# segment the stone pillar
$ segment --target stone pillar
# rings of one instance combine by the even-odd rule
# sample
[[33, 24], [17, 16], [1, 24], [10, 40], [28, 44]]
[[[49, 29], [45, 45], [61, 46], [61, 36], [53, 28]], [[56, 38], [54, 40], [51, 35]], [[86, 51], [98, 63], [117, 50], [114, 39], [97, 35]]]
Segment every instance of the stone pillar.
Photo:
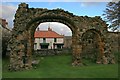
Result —
[[105, 49], [104, 53], [107, 59], [109, 64], [115, 64], [115, 59], [114, 55], [111, 51], [111, 44], [108, 39], [106, 39], [105, 48]]
[[99, 55], [96, 63], [101, 64], [99, 63], [108, 64], [108, 61], [106, 57], [105, 58], [104, 49], [104, 42], [101, 41], [101, 37], [98, 42], [98, 46], [100, 53]]
[[21, 3], [18, 8], [15, 15], [14, 26], [13, 30], [12, 31], [12, 37], [10, 41], [10, 46], [11, 50], [10, 55], [10, 64], [9, 69], [12, 70], [21, 70], [25, 68], [26, 66], [27, 61], [29, 58], [29, 56], [27, 54], [30, 52], [28, 51], [27, 53], [27, 48], [28, 44], [27, 46], [28, 41], [28, 37], [26, 29], [26, 24], [28, 21], [27, 22], [28, 14], [28, 4], [22, 3]]
[[[72, 41], [73, 53], [73, 61], [72, 65], [75, 66], [81, 66], [82, 65], [81, 58], [80, 54], [82, 50], [82, 45], [80, 45], [80, 38], [77, 36], [74, 37], [73, 35]], [[78, 35], [78, 34], [77, 33], [77, 35]]]
[[31, 49], [32, 44], [31, 33], [29, 29], [27, 32], [28, 39], [27, 40], [27, 47], [26, 45], [27, 49], [26, 58], [27, 58], [25, 66], [25, 69], [30, 69], [32, 66], [32, 47]]
[[[24, 44], [23, 44], [21, 39], [24, 39], [22, 35], [18, 35], [15, 40], [14, 38], [10, 39], [12, 40], [10, 41], [14, 43], [10, 43], [10, 49], [11, 47], [10, 56], [10, 64], [9, 69], [12, 70], [16, 70], [14, 71], [19, 70], [20, 70], [24, 68], [23, 55], [24, 57], [25, 52], [25, 48]], [[14, 40], [14, 41], [13, 42], [13, 40]]]

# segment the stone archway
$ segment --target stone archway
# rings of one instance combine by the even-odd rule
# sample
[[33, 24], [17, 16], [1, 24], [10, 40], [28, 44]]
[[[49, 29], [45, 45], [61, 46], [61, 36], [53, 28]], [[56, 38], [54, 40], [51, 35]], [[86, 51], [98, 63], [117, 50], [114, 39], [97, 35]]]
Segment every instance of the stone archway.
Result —
[[[96, 58], [97, 59], [93, 59], [96, 60], [96, 63], [101, 64], [99, 63], [107, 64], [107, 61], [105, 57], [104, 50], [104, 41], [102, 37], [104, 37], [103, 34], [99, 33], [101, 32], [94, 29], [89, 29], [91, 30], [87, 30], [84, 34], [83, 32], [82, 39], [82, 43], [83, 41], [82, 46], [82, 54], [80, 55], [82, 55], [86, 54], [87, 56], [87, 57], [92, 58]], [[86, 48], [88, 49], [85, 49]]]
[[[28, 4], [22, 3], [21, 3], [18, 8], [17, 13], [15, 15], [14, 26], [12, 34], [12, 38], [10, 42], [11, 46], [10, 59], [10, 69], [14, 70], [18, 70], [23, 68], [28, 69], [32, 67], [32, 63], [31, 63], [32, 58], [32, 54], [34, 47], [33, 49], [34, 34], [35, 30], [40, 23], [47, 22], [59, 22], [65, 24], [70, 28], [72, 32], [72, 37], [75, 39], [72, 39], [72, 43], [73, 43], [72, 45], [76, 46], [75, 43], [76, 43], [76, 39], [73, 37], [76, 37], [77, 31], [76, 31], [78, 28], [75, 24], [73, 20], [72, 21], [73, 14], [64, 11], [59, 9], [55, 10], [40, 9], [28, 8]], [[77, 55], [78, 54], [75, 50], [74, 48], [76, 47], [71, 48], [73, 49], [73, 54], [75, 51]], [[80, 58], [79, 60], [76, 61], [80, 62]], [[14, 62], [15, 61], [17, 62]]]
[[[72, 45], [73, 61], [72, 65], [75, 66], [81, 65], [82, 64], [81, 60], [81, 56], [80, 55], [82, 51], [82, 38], [81, 38], [83, 34], [84, 33], [88, 30], [93, 29], [100, 31], [103, 34], [107, 34], [107, 26], [105, 22], [98, 16], [92, 17], [84, 16], [77, 16], [72, 14], [67, 11], [65, 11], [61, 9], [55, 9], [51, 10], [39, 8], [29, 8], [28, 4], [24, 3], [20, 3], [15, 15], [14, 26], [13, 30], [12, 31], [12, 37], [9, 43], [10, 43], [10, 49], [11, 47], [10, 56], [10, 68], [11, 70], [15, 70], [28, 69], [32, 67], [32, 62], [31, 64], [32, 57], [31, 55], [33, 51], [33, 42], [34, 40], [33, 35], [36, 28], [40, 23], [45, 22], [59, 22], [65, 24], [71, 29], [72, 33]], [[101, 49], [102, 53], [104, 52], [101, 47], [103, 46], [101, 45], [98, 47]], [[101, 39], [106, 40], [106, 44], [107, 43], [107, 39], [105, 37]]]

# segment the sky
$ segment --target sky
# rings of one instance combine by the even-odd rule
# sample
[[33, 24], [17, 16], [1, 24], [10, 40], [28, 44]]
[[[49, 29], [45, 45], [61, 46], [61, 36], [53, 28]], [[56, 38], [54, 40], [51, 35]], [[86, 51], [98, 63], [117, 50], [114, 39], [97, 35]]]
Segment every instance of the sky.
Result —
[[[90, 17], [99, 16], [101, 16], [103, 18], [102, 14], [104, 13], [103, 11], [105, 10], [106, 6], [106, 4], [109, 2], [27, 2], [25, 3], [29, 4], [29, 8], [43, 8], [52, 9], [61, 8], [65, 10], [65, 11], [69, 11], [69, 12], [74, 14], [75, 15], [82, 16], [86, 16], [86, 15]], [[13, 21], [15, 13], [18, 7], [18, 4], [22, 3], [20, 2], [2, 2], [2, 4], [0, 4], [0, 8], [3, 8], [1, 9], [0, 10], [0, 14], [3, 14], [0, 17], [1, 18], [3, 18], [7, 20], [8, 24], [9, 27], [12, 28], [13, 28]], [[47, 22], [45, 23], [41, 23], [39, 26], [41, 30], [47, 30], [48, 26], [49, 26], [49, 24], [52, 29], [60, 34], [66, 35], [67, 36], [71, 36], [72, 34], [71, 30], [65, 25], [61, 23], [54, 22], [50, 23], [51, 22]]]

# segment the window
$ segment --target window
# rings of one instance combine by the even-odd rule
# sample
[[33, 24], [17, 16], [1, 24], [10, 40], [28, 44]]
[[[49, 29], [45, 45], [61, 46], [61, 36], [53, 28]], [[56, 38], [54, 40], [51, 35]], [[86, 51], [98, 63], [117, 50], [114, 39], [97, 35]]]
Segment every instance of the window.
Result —
[[48, 45], [41, 45], [41, 49], [48, 49]]
[[41, 50], [42, 49], [48, 49], [49, 43], [40, 43]]
[[43, 38], [43, 43], [46, 43], [46, 38]]
[[37, 50], [37, 43], [34, 43], [34, 50]]
[[61, 49], [61, 45], [57, 45], [57, 49]]
[[54, 42], [57, 42], [57, 40], [58, 39], [54, 38]]

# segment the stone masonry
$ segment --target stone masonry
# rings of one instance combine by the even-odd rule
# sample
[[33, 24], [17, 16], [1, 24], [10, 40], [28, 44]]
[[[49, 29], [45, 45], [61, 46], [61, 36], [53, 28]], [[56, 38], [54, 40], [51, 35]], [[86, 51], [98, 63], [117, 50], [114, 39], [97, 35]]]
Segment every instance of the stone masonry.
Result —
[[12, 37], [9, 43], [11, 51], [10, 52], [10, 70], [15, 70], [28, 69], [32, 68], [32, 55], [34, 42], [34, 33], [39, 24], [45, 22], [59, 22], [65, 24], [71, 29], [72, 33], [72, 47], [73, 61], [72, 65], [75, 66], [81, 66], [82, 64], [81, 58], [82, 48], [84, 46], [83, 42], [85, 42], [83, 39], [85, 34], [89, 32], [95, 34], [94, 38], [97, 43], [97, 47], [99, 51], [98, 57], [96, 60], [97, 64], [98, 63], [108, 64], [107, 58], [109, 57], [104, 54], [108, 54], [108, 55], [112, 54], [110, 50], [111, 49], [109, 45], [110, 45], [107, 36], [108, 33], [107, 28], [107, 24], [98, 16], [92, 17], [84, 16], [80, 16], [72, 15], [74, 14], [69, 12], [61, 9], [55, 9], [51, 10], [40, 8], [29, 8], [28, 4], [24, 3], [19, 4], [19, 5], [15, 15], [14, 23], [14, 27], [12, 33]]

